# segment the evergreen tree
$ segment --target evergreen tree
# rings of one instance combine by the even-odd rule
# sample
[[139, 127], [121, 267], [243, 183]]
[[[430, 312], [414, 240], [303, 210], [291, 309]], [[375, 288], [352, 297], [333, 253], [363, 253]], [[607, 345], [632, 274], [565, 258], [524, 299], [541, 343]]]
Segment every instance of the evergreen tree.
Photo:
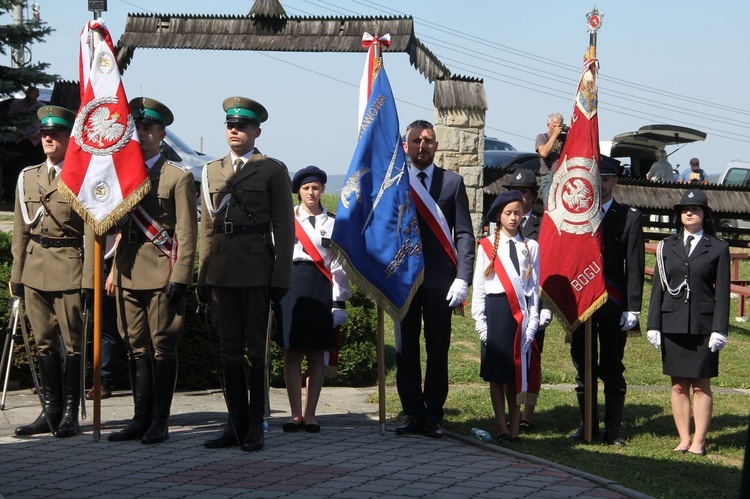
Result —
[[[27, 0], [0, 0], [0, 50], [0, 54], [5, 56], [14, 54], [14, 48], [19, 48], [23, 57], [28, 57], [32, 43], [41, 43], [53, 30], [39, 20], [26, 20], [21, 24], [13, 24], [13, 11], [15, 6], [25, 6]], [[48, 63], [22, 60], [11, 62], [10, 66], [0, 65], [0, 102], [7, 99], [15, 93], [24, 90], [30, 86], [48, 86], [57, 81], [58, 76], [47, 73]], [[18, 156], [17, 148], [14, 140], [16, 132], [35, 120], [36, 116], [7, 113], [8, 107], [7, 102], [0, 106], [0, 170], [8, 183], [15, 182], [15, 178], [10, 178], [6, 166], [12, 164], [14, 158]]]

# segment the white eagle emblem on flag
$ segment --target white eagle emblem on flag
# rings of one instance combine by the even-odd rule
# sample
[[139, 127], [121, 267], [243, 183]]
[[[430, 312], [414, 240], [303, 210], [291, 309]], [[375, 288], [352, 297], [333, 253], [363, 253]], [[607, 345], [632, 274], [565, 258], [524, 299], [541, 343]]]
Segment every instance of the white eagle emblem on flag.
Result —
[[125, 147], [135, 132], [135, 125], [131, 114], [127, 114], [126, 125], [120, 122], [122, 115], [117, 112], [112, 113], [107, 105], [118, 105], [118, 99], [112, 95], [93, 99], [81, 108], [74, 125], [72, 134], [77, 144], [85, 151], [91, 154], [100, 156], [111, 155]]
[[116, 142], [123, 134], [125, 130], [125, 126], [117, 122], [121, 116], [118, 113], [110, 114], [110, 110], [105, 107], [99, 107], [91, 113], [85, 128], [88, 140], [95, 142], [100, 146], [104, 146], [104, 139], [108, 142]]
[[601, 221], [601, 216], [597, 208], [600, 204], [600, 190], [593, 188], [596, 184], [595, 175], [599, 174], [593, 159], [578, 157], [570, 158], [566, 157], [560, 165], [558, 170], [554, 175], [548, 199], [547, 213], [559, 232], [563, 231], [574, 234], [584, 234], [589, 233], [593, 236]]

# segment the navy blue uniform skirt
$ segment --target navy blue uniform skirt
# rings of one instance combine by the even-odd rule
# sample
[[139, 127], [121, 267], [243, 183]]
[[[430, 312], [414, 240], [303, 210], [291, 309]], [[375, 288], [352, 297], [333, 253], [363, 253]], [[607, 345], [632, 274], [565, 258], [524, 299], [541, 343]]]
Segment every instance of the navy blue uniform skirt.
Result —
[[281, 306], [275, 307], [275, 314], [276, 326], [274, 340], [283, 348], [306, 350], [326, 350], [334, 348], [334, 341], [332, 311], [332, 285], [311, 261], [295, 261], [293, 266], [292, 281], [292, 286], [290, 290], [281, 301]]
[[513, 317], [509, 302], [505, 294], [497, 295], [491, 294], [486, 296], [485, 305], [485, 314], [487, 322], [487, 343], [482, 345], [480, 375], [485, 381], [506, 384], [511, 384], [515, 383], [514, 345], [517, 323]]
[[710, 335], [674, 334], [662, 334], [662, 349], [663, 373], [670, 376], [688, 378], [709, 378], [718, 376], [719, 352], [710, 352], [709, 343]]

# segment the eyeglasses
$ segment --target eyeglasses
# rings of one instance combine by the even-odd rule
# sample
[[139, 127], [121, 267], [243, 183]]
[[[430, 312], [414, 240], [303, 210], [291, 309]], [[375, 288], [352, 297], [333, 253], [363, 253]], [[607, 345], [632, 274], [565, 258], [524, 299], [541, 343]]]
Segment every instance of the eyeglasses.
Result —
[[235, 129], [239, 131], [244, 131], [248, 129], [253, 127], [255, 125], [252, 123], [243, 123], [234, 122], [230, 123], [226, 123], [226, 129], [229, 130]]

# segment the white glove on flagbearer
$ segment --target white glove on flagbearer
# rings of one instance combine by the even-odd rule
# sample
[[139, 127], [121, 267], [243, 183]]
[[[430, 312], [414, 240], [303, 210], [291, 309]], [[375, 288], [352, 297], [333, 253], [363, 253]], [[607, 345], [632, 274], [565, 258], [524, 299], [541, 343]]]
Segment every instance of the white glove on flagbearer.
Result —
[[542, 309], [540, 313], [539, 320], [539, 328], [544, 328], [548, 326], [551, 322], [552, 318], [552, 314], [551, 310], [547, 309]]
[[526, 328], [523, 338], [522, 349], [522, 353], [525, 355], [529, 350], [534, 340], [536, 331], [530, 328]]
[[344, 324], [348, 319], [348, 313], [346, 309], [334, 308], [332, 309], [333, 323], [333, 328], [337, 327]]
[[622, 313], [621, 318], [619, 323], [623, 331], [627, 331], [631, 330], [636, 326], [638, 318], [638, 312], [626, 311]]
[[456, 278], [452, 284], [446, 297], [446, 300], [449, 301], [449, 307], [452, 308], [456, 307], [462, 304], [466, 299], [468, 295], [468, 283], [462, 279]]

